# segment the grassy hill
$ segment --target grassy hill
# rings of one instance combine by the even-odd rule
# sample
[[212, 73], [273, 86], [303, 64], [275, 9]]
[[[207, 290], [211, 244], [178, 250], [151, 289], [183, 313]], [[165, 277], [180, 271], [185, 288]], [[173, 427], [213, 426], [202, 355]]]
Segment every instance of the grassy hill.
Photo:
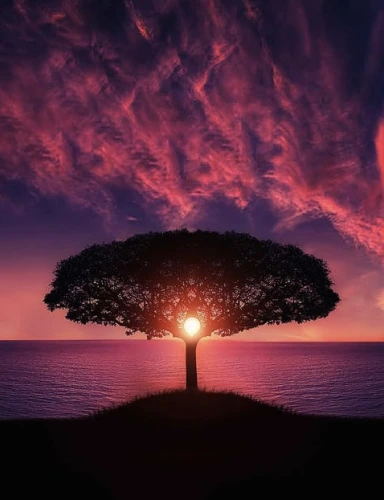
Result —
[[384, 420], [329, 418], [298, 414], [245, 397], [230, 393], [176, 391], [150, 396], [79, 419], [1, 421], [0, 426], [1, 468], [3, 489], [9, 487], [12, 494], [2, 498], [37, 498], [174, 499], [196, 499], [255, 498], [276, 493], [312, 496], [323, 490], [327, 495], [338, 487], [344, 493], [363, 487], [367, 498], [369, 489], [381, 484], [383, 471]]

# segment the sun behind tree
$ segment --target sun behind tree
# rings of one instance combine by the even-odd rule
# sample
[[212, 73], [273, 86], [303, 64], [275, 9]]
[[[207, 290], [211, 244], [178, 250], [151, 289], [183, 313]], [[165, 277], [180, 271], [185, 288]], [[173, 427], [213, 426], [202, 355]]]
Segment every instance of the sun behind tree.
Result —
[[117, 325], [125, 328], [127, 336], [142, 331], [148, 339], [170, 335], [184, 340], [186, 344], [186, 384], [188, 389], [197, 389], [196, 348], [200, 339], [214, 333], [223, 337], [266, 324], [277, 324], [295, 321], [299, 323], [327, 316], [336, 306], [340, 299], [333, 290], [326, 263], [292, 245], [283, 245], [267, 240], [263, 241], [244, 233], [177, 230], [160, 233], [139, 234], [126, 240], [91, 246], [57, 264], [51, 290], [43, 300], [51, 311], [61, 308], [67, 309], [66, 319], [85, 324], [90, 322], [106, 325]]

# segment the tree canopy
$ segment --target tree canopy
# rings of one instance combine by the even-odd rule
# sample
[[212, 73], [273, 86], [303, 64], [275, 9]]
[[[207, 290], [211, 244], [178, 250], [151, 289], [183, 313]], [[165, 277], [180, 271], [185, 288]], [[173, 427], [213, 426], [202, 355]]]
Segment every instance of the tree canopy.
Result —
[[189, 310], [195, 310], [202, 324], [201, 336], [215, 334], [227, 336], [266, 324], [279, 324], [294, 321], [299, 323], [327, 316], [336, 306], [340, 299], [332, 287], [327, 264], [315, 256], [306, 254], [296, 246], [279, 244], [270, 240], [261, 240], [244, 233], [177, 230], [136, 235], [125, 240], [93, 245], [57, 264], [50, 291], [43, 300], [51, 311], [60, 308], [67, 309], [66, 319], [85, 324], [90, 322], [124, 327], [128, 335], [138, 332], [144, 332], [149, 339], [170, 334], [183, 339], [182, 324]]

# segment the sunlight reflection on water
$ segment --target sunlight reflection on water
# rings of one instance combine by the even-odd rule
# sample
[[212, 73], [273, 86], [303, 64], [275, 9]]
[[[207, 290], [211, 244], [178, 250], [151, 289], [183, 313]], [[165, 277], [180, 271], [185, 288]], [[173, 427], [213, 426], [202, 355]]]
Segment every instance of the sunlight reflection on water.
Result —
[[[180, 342], [127, 340], [117, 341], [0, 342], [1, 371], [0, 390], [0, 418], [58, 417], [79, 416], [109, 405], [126, 401], [136, 396], [167, 389], [183, 388], [185, 384], [184, 365], [184, 344]], [[287, 406], [301, 412], [350, 416], [371, 416], [384, 417], [384, 344], [320, 343], [300, 344], [203, 341], [198, 346], [198, 371], [200, 388], [236, 391]]]

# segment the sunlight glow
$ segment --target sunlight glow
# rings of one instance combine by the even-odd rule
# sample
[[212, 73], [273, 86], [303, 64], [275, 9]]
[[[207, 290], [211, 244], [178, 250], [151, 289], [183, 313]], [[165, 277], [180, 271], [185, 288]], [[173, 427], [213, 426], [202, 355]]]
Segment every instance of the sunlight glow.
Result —
[[196, 318], [194, 317], [190, 317], [185, 320], [184, 324], [184, 328], [188, 335], [193, 336], [198, 333], [201, 327], [200, 321]]

